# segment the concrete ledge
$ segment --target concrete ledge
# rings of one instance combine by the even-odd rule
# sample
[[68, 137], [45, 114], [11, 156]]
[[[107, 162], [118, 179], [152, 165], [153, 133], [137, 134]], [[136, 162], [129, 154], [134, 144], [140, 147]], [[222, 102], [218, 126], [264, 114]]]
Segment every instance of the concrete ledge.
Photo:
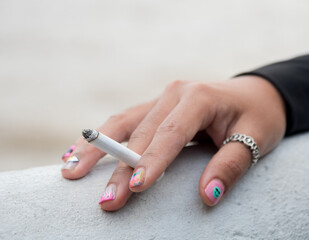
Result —
[[84, 178], [76, 181], [71, 181], [63, 179], [60, 174], [60, 165], [36, 168], [26, 170], [0, 173], [0, 239], [7, 239], [188, 239], [309, 239], [309, 233], [309, 147], [309, 133], [285, 139], [278, 148], [260, 161], [258, 165], [248, 172], [221, 203], [217, 207], [211, 208], [204, 205], [200, 199], [198, 191], [198, 183], [201, 172], [215, 151], [214, 147], [203, 145], [193, 146], [185, 148], [174, 163], [170, 166], [162, 180], [146, 192], [133, 195], [126, 206], [118, 212], [108, 213], [101, 210], [98, 204], [99, 198], [116, 164], [115, 159], [107, 158], [99, 163], [91, 173]]

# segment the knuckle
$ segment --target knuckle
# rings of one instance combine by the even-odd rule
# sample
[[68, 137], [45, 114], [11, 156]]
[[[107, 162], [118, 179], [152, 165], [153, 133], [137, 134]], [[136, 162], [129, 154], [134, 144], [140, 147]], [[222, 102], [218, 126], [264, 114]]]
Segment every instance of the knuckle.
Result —
[[186, 88], [185, 94], [184, 98], [190, 99], [191, 102], [194, 102], [199, 103], [194, 106], [200, 108], [204, 112], [206, 108], [209, 116], [213, 116], [218, 106], [221, 101], [220, 96], [214, 86], [212, 86], [208, 84], [197, 82], [193, 82], [195, 83], [190, 83]]
[[131, 134], [130, 139], [130, 141], [140, 140], [142, 139], [146, 139], [149, 134], [149, 131], [146, 129], [141, 127], [137, 129]]
[[143, 154], [143, 158], [145, 159], [149, 159], [153, 168], [159, 169], [163, 169], [163, 170], [167, 168], [169, 164], [168, 165], [168, 161], [164, 158], [162, 160], [162, 157], [160, 153], [156, 151], [157, 152], [150, 150], [152, 151], [148, 151]]
[[232, 181], [234, 181], [236, 180], [242, 175], [243, 169], [241, 166], [239, 161], [235, 160], [232, 160], [230, 159], [223, 162], [223, 164], [224, 168], [230, 173], [229, 175]]
[[181, 133], [181, 129], [179, 125], [178, 125], [176, 121], [168, 121], [164, 122], [160, 125], [156, 131], [156, 133], [160, 133], [158, 134], [164, 133], [180, 135]]
[[168, 91], [174, 91], [184, 84], [186, 82], [182, 80], [175, 80], [171, 82], [167, 85], [166, 90], [166, 91], [170, 92]]
[[169, 135], [172, 138], [170, 138], [173, 143], [174, 150], [175, 149], [180, 150], [184, 147], [187, 142], [187, 137], [182, 128], [176, 121], [167, 121], [160, 125], [158, 129], [156, 130], [156, 134], [162, 135], [163, 134]]
[[117, 177], [118, 176], [127, 175], [131, 174], [132, 171], [131, 168], [124, 166], [118, 166], [114, 171], [112, 177], [110, 181], [113, 181], [115, 177], [116, 179]]
[[209, 96], [214, 91], [212, 87], [207, 84], [199, 82], [196, 82], [189, 84], [187, 88], [187, 93], [192, 96], [200, 95], [205, 96]]
[[118, 113], [120, 114], [115, 114], [110, 116], [107, 121], [110, 122], [118, 124], [121, 124], [125, 122], [126, 120], [127, 114], [123, 113]]
[[160, 158], [160, 154], [158, 152], [152, 151], [147, 151], [143, 154], [143, 158], [150, 159], [154, 159], [156, 160]]

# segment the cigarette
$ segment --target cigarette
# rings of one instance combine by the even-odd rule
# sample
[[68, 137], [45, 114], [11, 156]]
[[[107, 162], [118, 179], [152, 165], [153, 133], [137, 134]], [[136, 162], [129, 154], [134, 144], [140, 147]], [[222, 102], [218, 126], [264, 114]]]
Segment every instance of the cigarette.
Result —
[[93, 129], [85, 129], [82, 133], [83, 136], [88, 142], [104, 152], [109, 154], [117, 159], [122, 161], [133, 168], [136, 166], [141, 157], [140, 155], [112, 139], [101, 133]]

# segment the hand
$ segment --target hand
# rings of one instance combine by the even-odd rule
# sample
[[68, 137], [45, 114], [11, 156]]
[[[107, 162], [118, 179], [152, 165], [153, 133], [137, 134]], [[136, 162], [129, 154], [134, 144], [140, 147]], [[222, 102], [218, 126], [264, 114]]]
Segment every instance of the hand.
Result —
[[[280, 141], [284, 135], [286, 127], [285, 111], [284, 102], [275, 88], [267, 81], [262, 78], [254, 76], [242, 76], [222, 82], [206, 83], [175, 81], [168, 85], [163, 93], [158, 99], [129, 109], [121, 114], [113, 116], [106, 121], [98, 130], [117, 141], [121, 142], [128, 140], [128, 147], [142, 156], [135, 169], [120, 161], [111, 177], [104, 195], [101, 201], [101, 206], [104, 210], [111, 211], [116, 210], [125, 205], [132, 192], [140, 192], [146, 190], [156, 181], [187, 143], [196, 137], [211, 138], [219, 149], [208, 164], [202, 174], [199, 184], [199, 190], [201, 198], [207, 205], [212, 206], [218, 203], [247, 170], [251, 163], [251, 150], [240, 142], [231, 142], [221, 147], [224, 140], [235, 133], [245, 134], [254, 138], [260, 150], [261, 157], [272, 150]], [[76, 142], [74, 152], [65, 154], [63, 161], [67, 160], [69, 156], [78, 156], [79, 164], [66, 164], [62, 170], [63, 177], [70, 179], [76, 179], [85, 176], [90, 170], [105, 154], [82, 139]]]

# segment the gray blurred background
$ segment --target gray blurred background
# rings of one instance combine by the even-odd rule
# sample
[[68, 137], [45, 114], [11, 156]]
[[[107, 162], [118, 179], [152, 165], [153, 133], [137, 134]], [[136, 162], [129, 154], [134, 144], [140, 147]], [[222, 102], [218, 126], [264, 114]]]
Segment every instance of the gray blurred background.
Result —
[[61, 154], [81, 135], [81, 129], [100, 126], [109, 115], [116, 113], [126, 108], [157, 96], [168, 82], [176, 79], [206, 81], [224, 80], [240, 72], [254, 68], [267, 63], [308, 53], [309, 47], [309, 2], [305, 0], [293, 1], [247, 1], [225, 1], [192, 0], [188, 1], [102, 0], [44, 0], [0, 0], [0, 167], [0, 171], [20, 169], [36, 166], [61, 163]]

